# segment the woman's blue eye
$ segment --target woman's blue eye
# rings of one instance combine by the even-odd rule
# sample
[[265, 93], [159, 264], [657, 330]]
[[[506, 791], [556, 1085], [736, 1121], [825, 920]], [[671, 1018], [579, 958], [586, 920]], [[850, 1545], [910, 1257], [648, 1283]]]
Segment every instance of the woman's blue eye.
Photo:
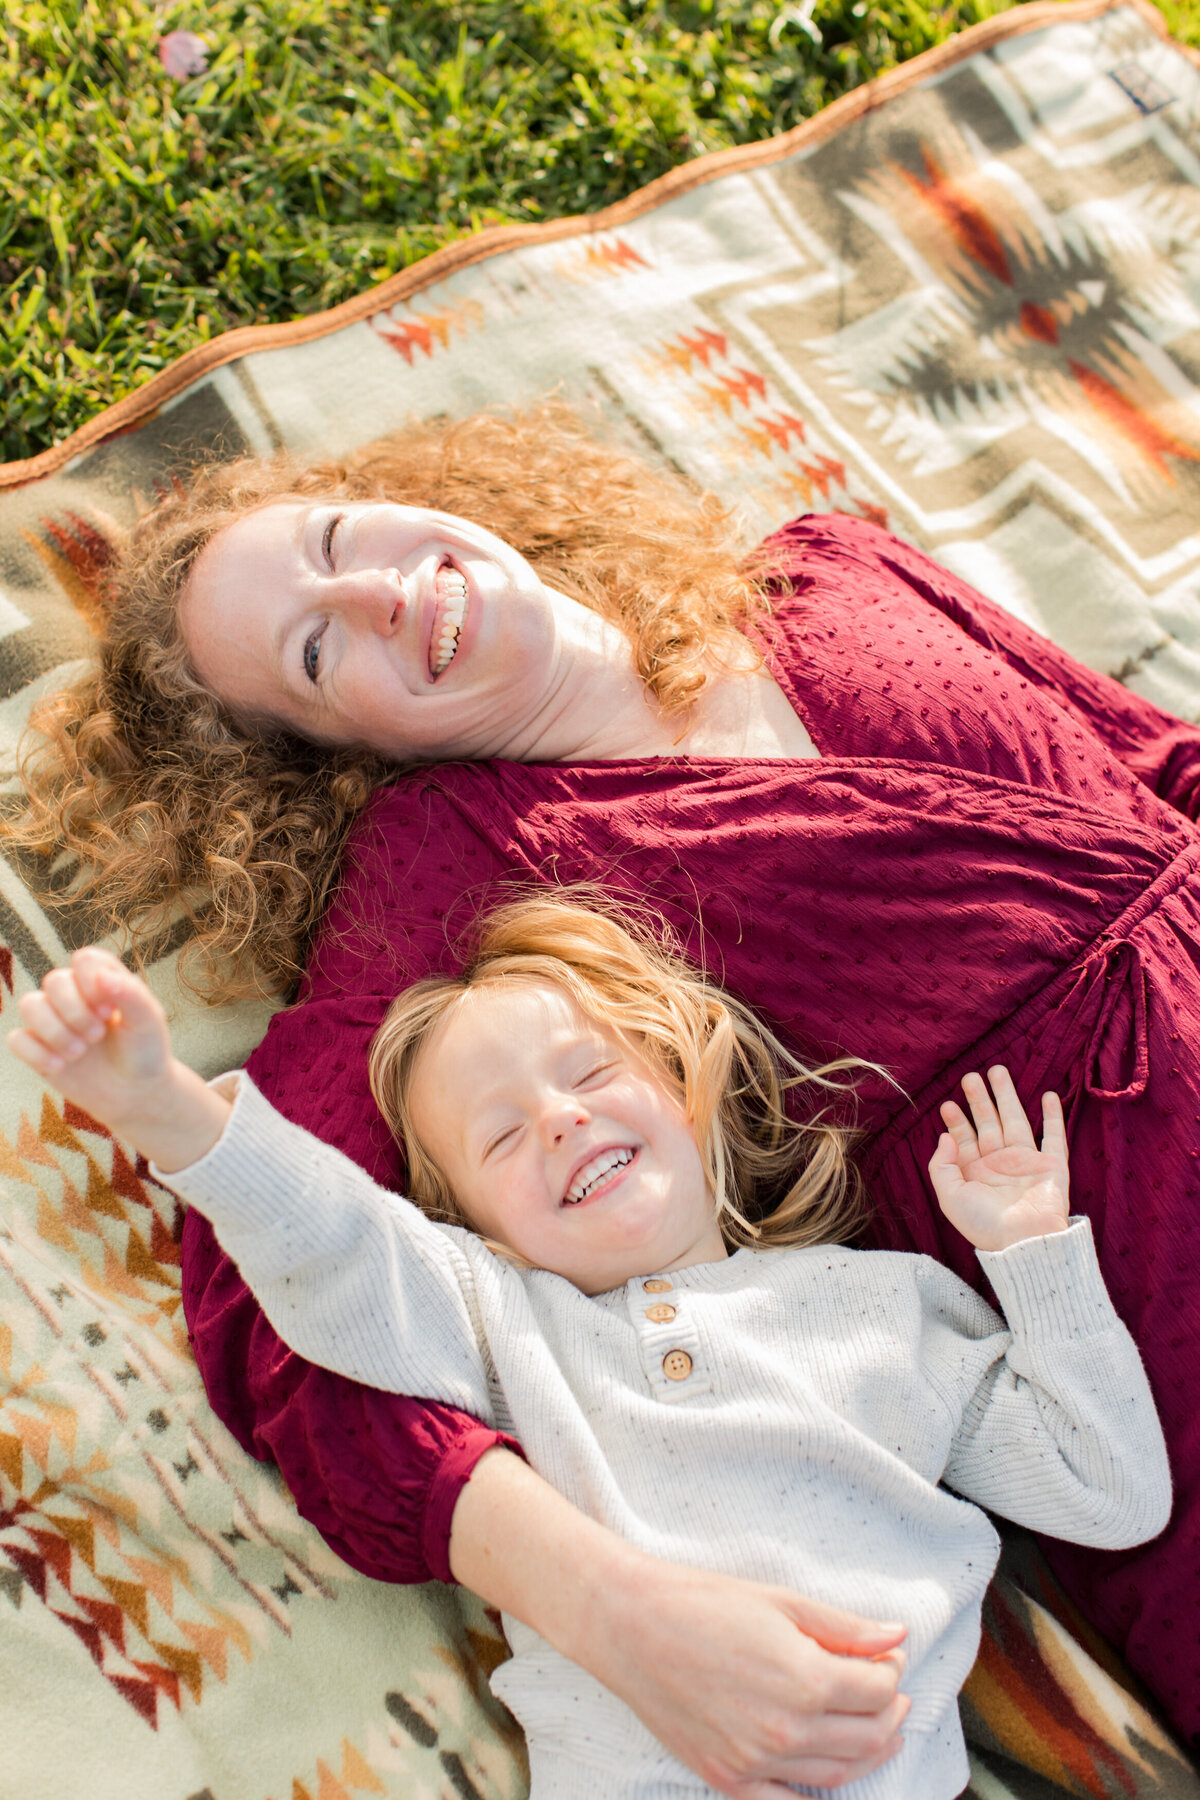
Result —
[[321, 641], [325, 627], [323, 625], [311, 634], [304, 644], [303, 655], [304, 672], [309, 679], [315, 686], [318, 680], [320, 651]]
[[333, 565], [333, 548], [335, 533], [342, 520], [342, 514], [335, 514], [330, 519], [323, 534], [322, 545], [323, 553], [327, 564], [332, 571]]

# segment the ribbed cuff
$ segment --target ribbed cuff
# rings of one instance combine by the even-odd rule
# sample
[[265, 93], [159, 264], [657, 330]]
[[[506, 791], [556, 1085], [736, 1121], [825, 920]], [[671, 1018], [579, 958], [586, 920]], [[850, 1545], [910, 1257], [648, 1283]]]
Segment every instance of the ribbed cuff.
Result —
[[1090, 1222], [1086, 1217], [1072, 1217], [1066, 1231], [1019, 1242], [999, 1252], [977, 1251], [978, 1259], [993, 1288], [1013, 1335], [1039, 1341], [1072, 1340], [1111, 1331], [1118, 1322], [1098, 1267]]
[[281, 1218], [287, 1218], [296, 1242], [305, 1241], [304, 1213], [296, 1211], [297, 1175], [287, 1156], [288, 1141], [303, 1129], [290, 1124], [261, 1094], [245, 1071], [234, 1071], [215, 1078], [208, 1084], [232, 1104], [230, 1114], [218, 1139], [204, 1156], [169, 1175], [150, 1164], [152, 1176], [172, 1189], [187, 1204], [194, 1205], [212, 1221], [223, 1247], [228, 1248], [222, 1228], [231, 1227], [243, 1240], [249, 1232], [274, 1229]]
[[229, 1153], [229, 1139], [237, 1133], [230, 1130], [236, 1119], [238, 1127], [248, 1104], [253, 1115], [255, 1101], [261, 1106], [270, 1104], [263, 1100], [253, 1082], [243, 1071], [233, 1070], [212, 1078], [207, 1084], [231, 1104], [231, 1115], [220, 1135], [205, 1155], [173, 1173], [164, 1173], [152, 1160], [149, 1165], [153, 1178], [160, 1183], [175, 1187], [195, 1174], [202, 1185], [211, 1165], [219, 1168]]

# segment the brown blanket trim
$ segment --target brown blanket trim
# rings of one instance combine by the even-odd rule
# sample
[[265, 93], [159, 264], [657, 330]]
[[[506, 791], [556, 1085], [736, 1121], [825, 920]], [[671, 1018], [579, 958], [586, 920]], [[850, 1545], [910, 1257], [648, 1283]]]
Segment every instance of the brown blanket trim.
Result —
[[54, 473], [82, 453], [136, 428], [166, 403], [207, 373], [250, 352], [296, 345], [321, 337], [382, 311], [486, 258], [529, 244], [611, 231], [668, 200], [732, 172], [751, 169], [794, 155], [878, 108], [909, 87], [997, 43], [1065, 20], [1080, 21], [1130, 5], [1154, 31], [1200, 65], [1200, 54], [1174, 39], [1153, 0], [1031, 0], [978, 24], [844, 96], [799, 125], [768, 140], [715, 152], [688, 161], [604, 210], [541, 223], [493, 226], [458, 240], [420, 260], [370, 290], [328, 310], [281, 324], [235, 328], [192, 350], [52, 448], [26, 460], [0, 465], [0, 489], [19, 487]]

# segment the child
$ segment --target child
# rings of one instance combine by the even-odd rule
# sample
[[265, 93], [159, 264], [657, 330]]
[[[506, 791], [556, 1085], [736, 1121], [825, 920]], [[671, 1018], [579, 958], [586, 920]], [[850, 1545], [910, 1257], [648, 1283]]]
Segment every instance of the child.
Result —
[[[901, 1751], [841, 1794], [949, 1800], [968, 1780], [955, 1700], [978, 1644], [981, 1599], [999, 1548], [990, 1522], [960, 1492], [1038, 1530], [1117, 1549], [1161, 1531], [1171, 1504], [1166, 1454], [1137, 1352], [1106, 1299], [1085, 1220], [1068, 1221], [1066, 1138], [1058, 1098], [1045, 1096], [1040, 1151], [1006, 1070], [964, 1080], [972, 1118], [948, 1101], [930, 1176], [945, 1214], [975, 1245], [1009, 1322], [928, 1257], [845, 1249], [857, 1198], [843, 1130], [821, 1114], [796, 1127], [785, 1112], [787, 1090], [811, 1089], [829, 1106], [851, 1061], [804, 1071], [748, 1012], [650, 940], [582, 907], [534, 898], [494, 914], [463, 977], [420, 984], [397, 1000], [372, 1049], [374, 1092], [407, 1146], [415, 1206], [375, 1186], [358, 1168], [276, 1116], [242, 1075], [207, 1085], [172, 1058], [164, 1017], [149, 991], [104, 951], [84, 950], [23, 1001], [13, 1049], [75, 1102], [136, 1143], [187, 1201], [208, 1213], [279, 1333], [303, 1355], [375, 1386], [437, 1397], [512, 1430], [535, 1468], [580, 1507], [653, 1555], [784, 1585], [847, 1610], [905, 1620], [909, 1711]], [[629, 1709], [518, 1621], [505, 1621], [514, 1653], [492, 1683], [527, 1731], [534, 1800], [688, 1800], [713, 1791], [659, 1746]]]

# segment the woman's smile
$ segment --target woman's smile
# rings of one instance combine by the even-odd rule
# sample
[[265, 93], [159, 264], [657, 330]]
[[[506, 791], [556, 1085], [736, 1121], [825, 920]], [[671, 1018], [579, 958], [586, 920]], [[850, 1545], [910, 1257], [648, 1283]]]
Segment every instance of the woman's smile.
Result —
[[428, 646], [427, 662], [432, 680], [437, 680], [448, 668], [461, 647], [464, 624], [470, 610], [469, 588], [465, 577], [448, 557], [435, 575], [435, 605]]

